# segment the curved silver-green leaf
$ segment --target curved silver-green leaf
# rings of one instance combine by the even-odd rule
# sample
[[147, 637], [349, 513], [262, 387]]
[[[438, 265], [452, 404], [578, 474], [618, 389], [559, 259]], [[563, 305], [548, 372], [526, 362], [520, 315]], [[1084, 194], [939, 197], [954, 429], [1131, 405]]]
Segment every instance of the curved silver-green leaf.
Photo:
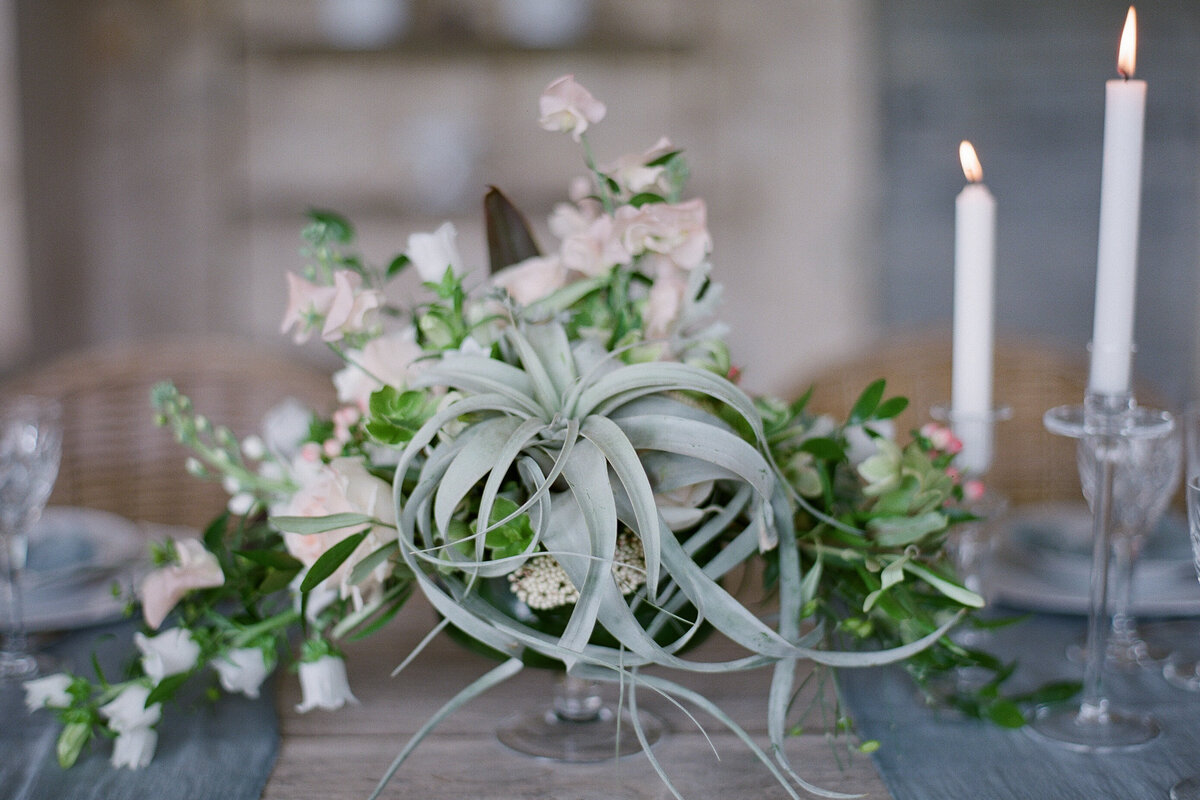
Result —
[[661, 556], [659, 517], [652, 487], [635, 449], [621, 428], [610, 419], [591, 415], [584, 422], [579, 432], [597, 447], [611, 466], [632, 505], [635, 524], [631, 526], [642, 542], [646, 567], [646, 584], [650, 600], [657, 598]]

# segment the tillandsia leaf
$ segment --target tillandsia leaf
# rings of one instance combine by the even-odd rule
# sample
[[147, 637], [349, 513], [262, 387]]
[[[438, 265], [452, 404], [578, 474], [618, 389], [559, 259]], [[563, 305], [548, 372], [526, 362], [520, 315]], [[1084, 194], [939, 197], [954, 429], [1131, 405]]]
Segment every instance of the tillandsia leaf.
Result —
[[497, 187], [489, 186], [483, 201], [490, 270], [492, 274], [532, 257], [540, 256], [540, 252], [525, 218], [512, 202]]
[[540, 366], [549, 377], [554, 387], [555, 405], [560, 405], [560, 400], [579, 378], [571, 345], [565, 330], [560, 324], [535, 323], [523, 325], [520, 331], [539, 358]]
[[[594, 631], [602, 600], [607, 596], [611, 602], [615, 587], [612, 575], [612, 555], [615, 551], [617, 539], [617, 511], [608, 475], [607, 462], [599, 448], [586, 439], [577, 444], [563, 472], [571, 493], [582, 515], [583, 530], [554, 530], [545, 544], [558, 554], [557, 559], [570, 576], [580, 594], [559, 642], [562, 648], [572, 653], [581, 652]], [[565, 553], [577, 553], [591, 557], [584, 559], [570, 557]], [[565, 661], [569, 669], [574, 662], [573, 656]]]
[[509, 401], [512, 407], [529, 416], [539, 416], [543, 409], [532, 399], [533, 389], [530, 379], [520, 368], [486, 357], [460, 354], [434, 363], [411, 381], [412, 388], [444, 386], [477, 396], [482, 395], [498, 395]]
[[521, 425], [521, 420], [513, 417], [500, 416], [484, 420], [472, 426], [460, 436], [461, 447], [442, 475], [437, 491], [434, 507], [434, 522], [437, 531], [444, 533], [448, 528], [450, 518], [474, 488], [496, 465], [495, 454]]
[[585, 420], [580, 433], [598, 448], [612, 468], [615, 475], [630, 500], [634, 517], [633, 529], [642, 542], [646, 567], [646, 581], [648, 596], [652, 602], [657, 596], [661, 558], [659, 517], [650, 481], [638, 458], [638, 453], [619, 425], [608, 418], [592, 415]]
[[[506, 332], [508, 340], [516, 350], [522, 367], [532, 386], [533, 394], [541, 408], [543, 418], [549, 421], [562, 409], [562, 398], [559, 388], [551, 376], [551, 372], [543, 360], [545, 354], [536, 349], [520, 328], [509, 328]], [[554, 337], [543, 336], [540, 341], [550, 349], [553, 360], [557, 361], [559, 357]], [[563, 376], [563, 367], [559, 366], [560, 379]], [[548, 325], [543, 328], [560, 328], [556, 325]]]

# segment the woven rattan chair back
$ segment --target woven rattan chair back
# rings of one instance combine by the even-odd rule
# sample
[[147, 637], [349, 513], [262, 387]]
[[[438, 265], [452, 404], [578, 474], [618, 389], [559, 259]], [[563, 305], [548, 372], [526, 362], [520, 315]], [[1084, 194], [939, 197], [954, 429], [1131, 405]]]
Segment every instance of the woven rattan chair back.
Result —
[[5, 382], [3, 393], [25, 393], [58, 398], [64, 407], [64, 443], [61, 470], [50, 503], [103, 509], [135, 520], [199, 528], [219, 513], [229, 497], [219, 485], [190, 476], [183, 465], [190, 451], [175, 442], [170, 430], [155, 426], [149, 391], [155, 383], [168, 379], [193, 400], [196, 410], [242, 436], [259, 431], [265, 413], [289, 396], [320, 412], [328, 412], [334, 404], [333, 387], [327, 373], [243, 341], [224, 339], [179, 342], [123, 344], [69, 354]]
[[[1013, 506], [1045, 502], [1082, 501], [1073, 441], [1047, 433], [1042, 422], [1043, 412], [1054, 406], [1082, 402], [1087, 380], [1087, 364], [1084, 355], [1022, 340], [998, 339], [995, 350], [994, 387], [995, 403], [1011, 407], [1012, 418], [997, 425], [994, 463], [986, 480], [1009, 499]], [[949, 402], [951, 386], [951, 336], [939, 331], [892, 337], [858, 358], [853, 358], [811, 378], [814, 389], [811, 408], [844, 418], [863, 389], [874, 379], [887, 378], [887, 394], [909, 397], [909, 408], [897, 419], [897, 433], [903, 435], [931, 419], [931, 407]], [[1138, 398], [1149, 396], [1140, 388]]]

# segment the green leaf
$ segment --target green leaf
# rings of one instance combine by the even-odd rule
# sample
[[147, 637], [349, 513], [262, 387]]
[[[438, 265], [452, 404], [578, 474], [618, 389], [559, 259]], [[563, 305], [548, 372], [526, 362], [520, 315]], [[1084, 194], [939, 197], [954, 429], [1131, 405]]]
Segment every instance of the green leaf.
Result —
[[804, 441], [799, 449], [803, 452], [809, 453], [819, 459], [834, 462], [844, 461], [846, 457], [845, 451], [835, 440], [825, 437], [813, 437]]
[[490, 186], [484, 197], [484, 209], [490, 272], [494, 274], [502, 269], [541, 254], [528, 224], [523, 215], [509, 199], [496, 187]]
[[1026, 721], [1024, 716], [1018, 706], [1010, 700], [1004, 699], [999, 699], [986, 706], [984, 713], [990, 720], [1003, 727], [1010, 728], [1019, 728], [1025, 725]]
[[630, 198], [628, 204], [636, 208], [647, 204], [662, 203], [666, 202], [665, 198], [655, 193], [641, 192]]
[[873, 418], [877, 420], [884, 420], [894, 418], [904, 411], [909, 406], [909, 399], [897, 396], [884, 401], [877, 407], [874, 413]]
[[344, 217], [332, 211], [315, 209], [310, 209], [306, 214], [312, 222], [322, 227], [322, 241], [332, 240], [342, 244], [348, 244], [354, 240], [354, 229], [350, 222]]
[[878, 379], [869, 385], [862, 393], [854, 405], [849, 415], [848, 424], [853, 425], [860, 424], [871, 417], [879, 406], [883, 395], [886, 383], [884, 379]]
[[339, 568], [366, 537], [367, 530], [351, 535], [333, 545], [311, 566], [300, 587], [302, 592], [309, 592]]
[[667, 165], [668, 163], [682, 154], [683, 150], [672, 150], [648, 162], [646, 166], [650, 167], [663, 166]]
[[290, 570], [284, 570], [268, 568], [264, 577], [259, 583], [256, 590], [261, 595], [268, 595], [287, 588], [298, 573], [300, 569]]
[[190, 676], [191, 672], [184, 672], [165, 677], [151, 690], [146, 699], [144, 708], [148, 708], [156, 703], [160, 703], [170, 699], [175, 693], [187, 680]]
[[270, 520], [280, 531], [306, 535], [326, 532], [370, 523], [375, 521], [372, 517], [359, 513], [347, 512], [318, 517], [292, 516], [271, 516]]
[[399, 254], [389, 264], [385, 273], [387, 278], [391, 279], [401, 272], [411, 264], [411, 259], [405, 254]]
[[1031, 692], [1012, 699], [1016, 702], [1028, 703], [1034, 705], [1046, 705], [1064, 702], [1075, 696], [1083, 688], [1079, 681], [1067, 681], [1065, 682], [1055, 682], [1046, 684]]
[[235, 555], [259, 565], [280, 570], [290, 570], [297, 571], [302, 568], [302, 563], [287, 553], [281, 551], [260, 549], [261, 550], [241, 550], [235, 551]]
[[218, 516], [205, 528], [202, 538], [205, 548], [214, 553], [220, 553], [222, 547], [229, 520], [229, 513], [226, 511]]
[[[520, 514], [503, 525], [490, 529], [485, 536], [485, 545], [492, 550], [493, 558], [498, 559], [519, 556], [528, 548], [535, 535], [528, 514]], [[489, 523], [494, 524], [509, 516], [518, 509], [518, 505], [508, 498], [498, 497], [493, 505]]]
[[436, 413], [438, 400], [422, 390], [402, 390], [386, 385], [371, 394], [368, 404], [369, 419], [366, 425], [367, 432], [381, 444], [392, 445], [407, 443], [426, 421]]
[[947, 523], [944, 515], [937, 512], [928, 512], [914, 517], [889, 517], [872, 519], [867, 524], [868, 529], [873, 533], [878, 544], [885, 547], [898, 547], [907, 545], [917, 541], [927, 535], [944, 529]]

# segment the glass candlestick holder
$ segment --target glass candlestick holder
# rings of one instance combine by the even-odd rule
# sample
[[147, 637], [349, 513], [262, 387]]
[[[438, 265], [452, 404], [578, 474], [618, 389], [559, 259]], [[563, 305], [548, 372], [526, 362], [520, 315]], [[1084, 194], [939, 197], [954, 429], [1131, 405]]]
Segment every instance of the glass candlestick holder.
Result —
[[1088, 392], [1082, 405], [1060, 406], [1046, 411], [1043, 420], [1049, 432], [1079, 440], [1080, 447], [1087, 448], [1087, 458], [1080, 458], [1080, 467], [1094, 473], [1080, 478], [1092, 488], [1088, 496], [1093, 518], [1093, 541], [1082, 696], [1078, 706], [1042, 708], [1030, 726], [1035, 733], [1074, 749], [1090, 751], [1119, 749], [1139, 745], [1158, 735], [1159, 725], [1151, 716], [1115, 707], [1104, 693], [1103, 678], [1109, 629], [1107, 614], [1109, 565], [1115, 519], [1114, 508], [1140, 502], [1142, 493], [1124, 489], [1135, 481], [1116, 481], [1117, 474], [1131, 475], [1132, 442], [1171, 436], [1175, 423], [1170, 413], [1136, 406], [1132, 393], [1111, 395]]

